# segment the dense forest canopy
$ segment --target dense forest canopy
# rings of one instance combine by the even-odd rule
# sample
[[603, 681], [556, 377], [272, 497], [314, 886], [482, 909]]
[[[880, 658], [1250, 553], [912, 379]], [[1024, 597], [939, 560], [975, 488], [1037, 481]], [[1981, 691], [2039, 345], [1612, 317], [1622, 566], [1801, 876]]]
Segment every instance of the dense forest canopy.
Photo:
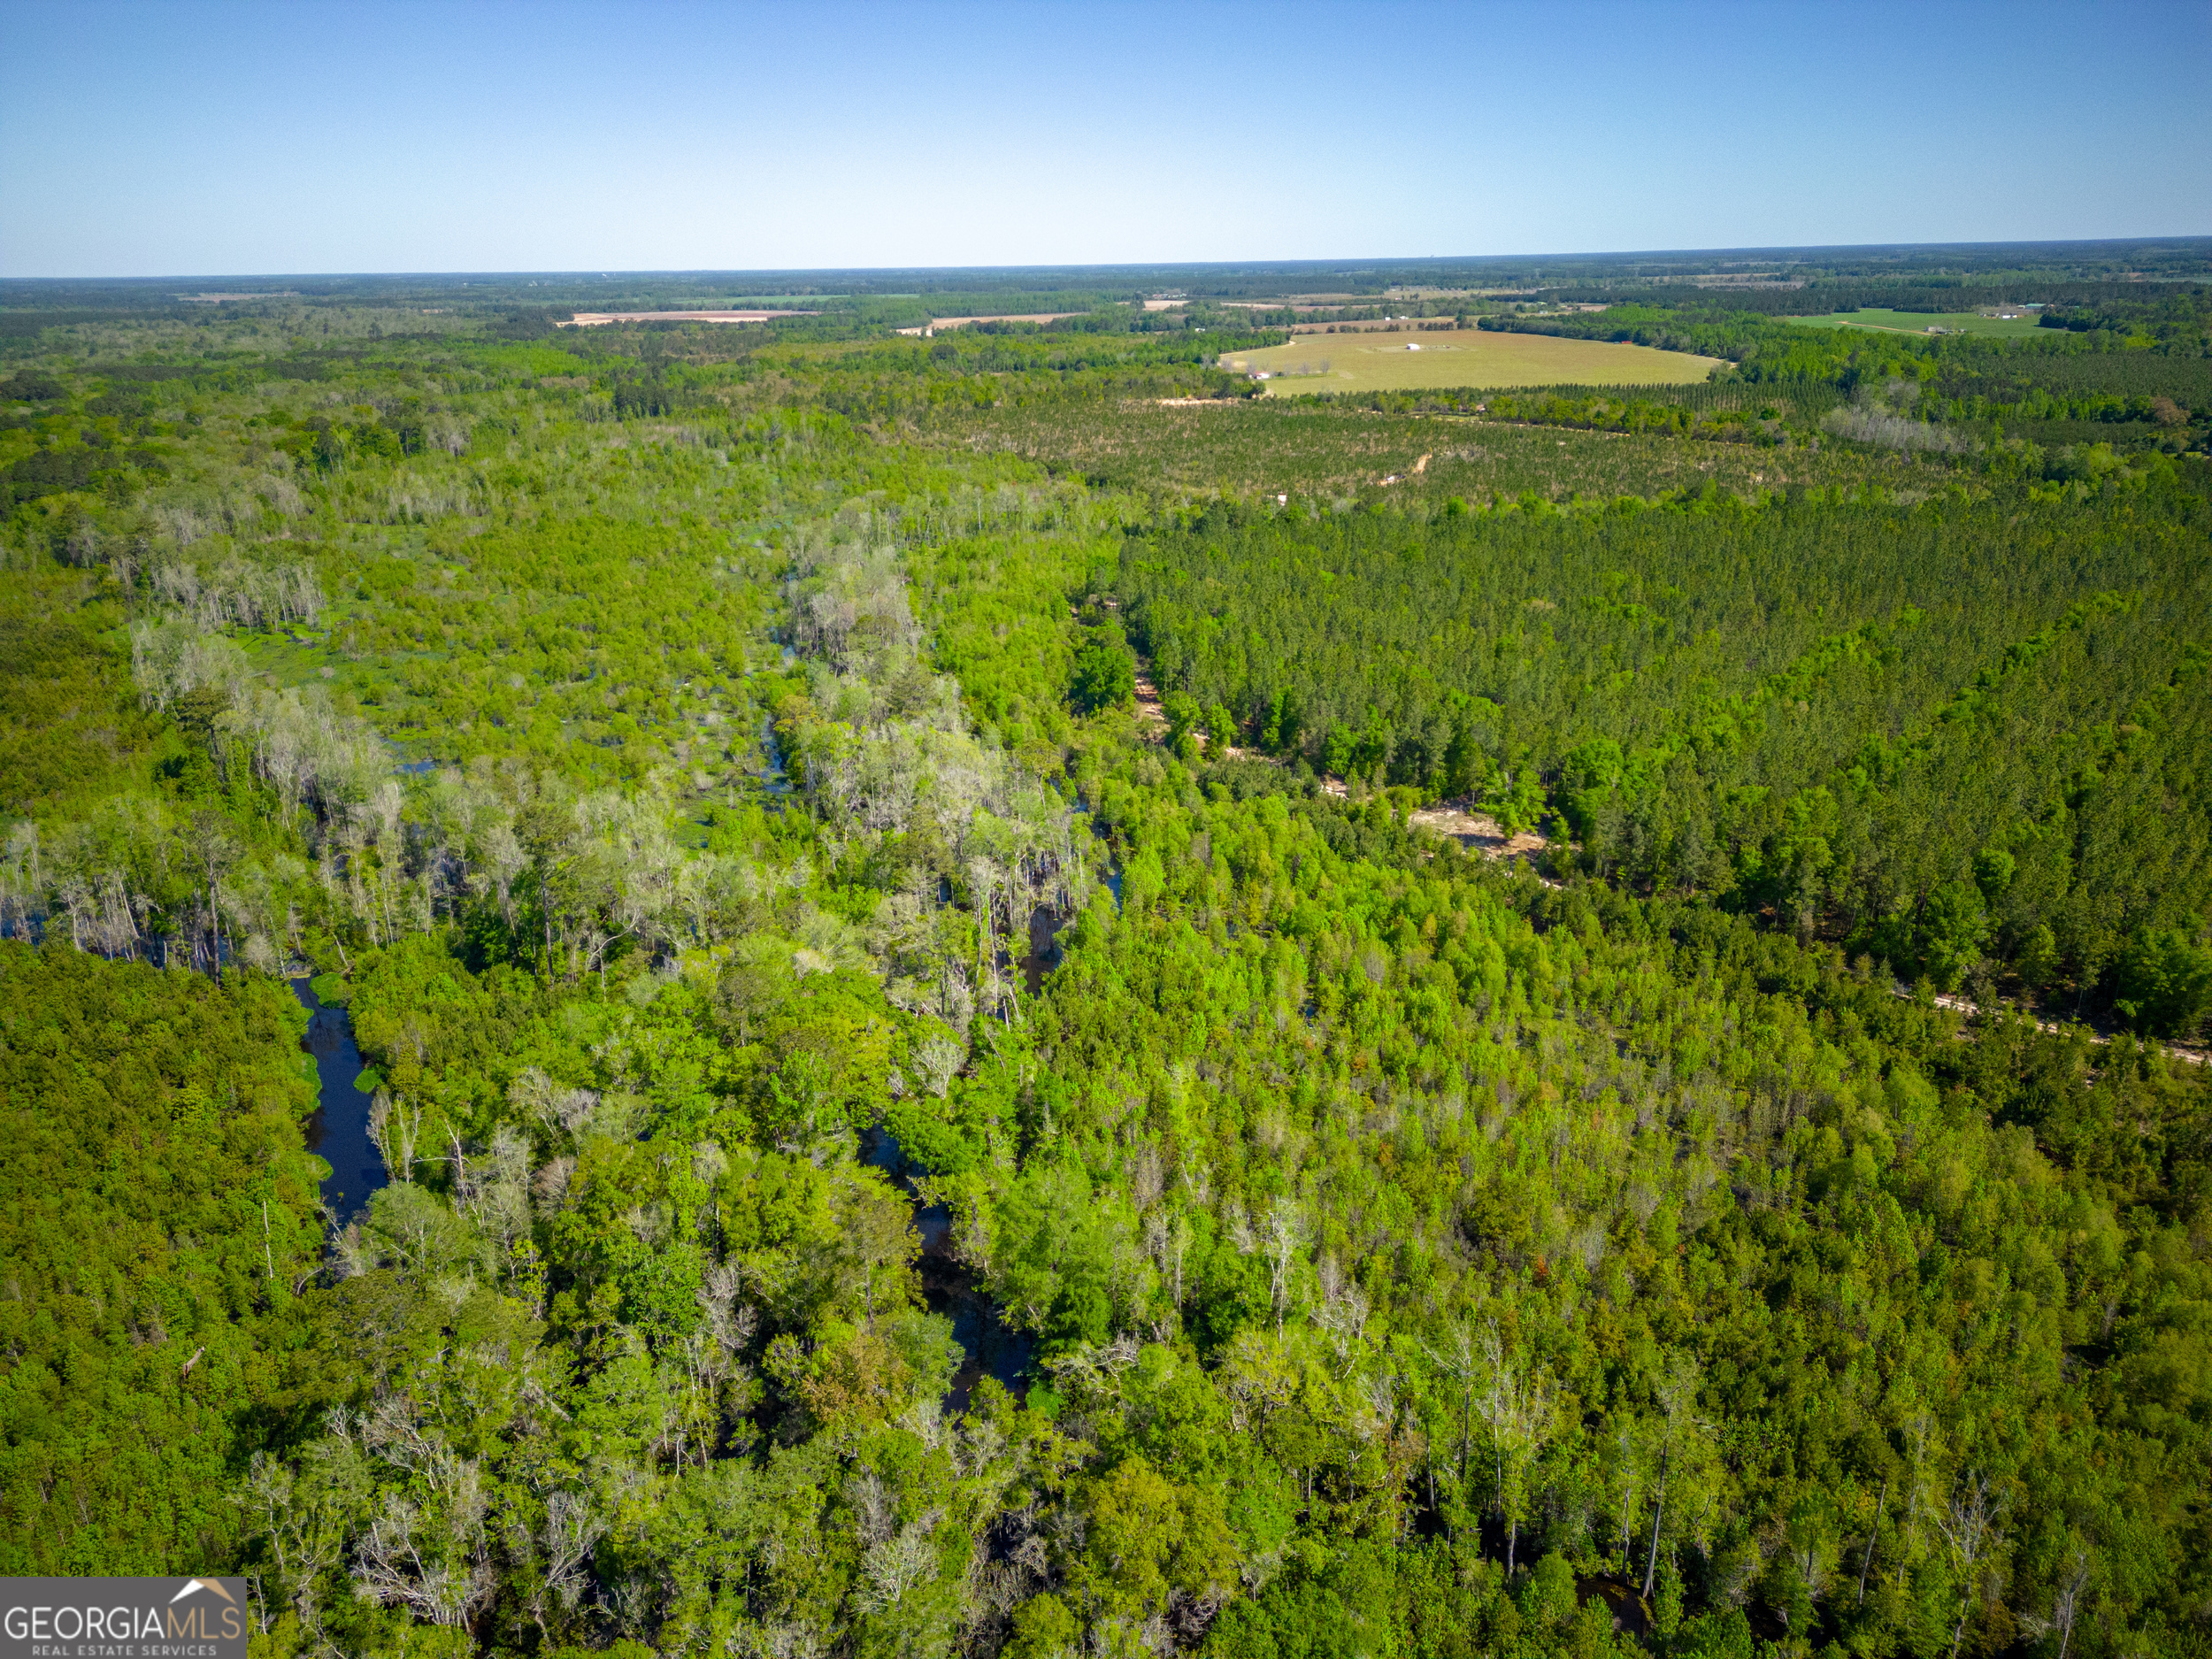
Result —
[[0, 281], [0, 300], [12, 311], [53, 312], [110, 309], [127, 314], [214, 296], [271, 295], [343, 304], [430, 303], [451, 313], [521, 302], [608, 310], [743, 304], [801, 308], [846, 299], [926, 301], [941, 312], [972, 312], [979, 298], [1009, 311], [1066, 310], [1086, 299], [1160, 292], [1250, 301], [1316, 294], [1379, 295], [1389, 290], [1576, 285], [1680, 287], [1762, 293], [1770, 283], [1821, 281], [1878, 285], [1884, 305], [1916, 292], [1945, 293], [2020, 279], [2041, 285], [2205, 280], [2208, 237], [2085, 242], [1936, 244], [1349, 261], [1285, 261], [1233, 264], [674, 273], [506, 273], [433, 276], [301, 274], [245, 278], [24, 280]]
[[[250, 1581], [256, 1655], [2113, 1655], [2212, 1653], [2212, 338], [2205, 243], [2177, 242], [1325, 265], [0, 285], [0, 1547], [19, 1573], [238, 1571]], [[1724, 359], [1694, 387], [1461, 388], [1263, 401], [1223, 354], [1400, 316], [1615, 338]], [[1929, 315], [2034, 307], [2016, 335], [1822, 329], [1794, 320], [1863, 306]], [[793, 316], [564, 327], [576, 311], [742, 305]], [[372, 1192], [335, 1176], [373, 1142]]]

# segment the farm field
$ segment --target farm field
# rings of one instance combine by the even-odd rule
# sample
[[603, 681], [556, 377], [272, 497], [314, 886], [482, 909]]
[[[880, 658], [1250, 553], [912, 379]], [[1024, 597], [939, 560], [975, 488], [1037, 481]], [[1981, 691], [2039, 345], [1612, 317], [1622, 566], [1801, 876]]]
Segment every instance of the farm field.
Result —
[[1366, 391], [1448, 387], [1511, 388], [1571, 383], [1598, 385], [1655, 385], [1702, 381], [1720, 359], [1632, 345], [1542, 335], [1467, 330], [1405, 331], [1302, 336], [1281, 346], [1236, 354], [1224, 360], [1225, 368], [1287, 377], [1268, 384], [1269, 396], [1294, 396], [1325, 391]]
[[1932, 326], [1952, 332], [2000, 337], [2033, 336], [2041, 331], [2034, 318], [2006, 319], [1985, 317], [1975, 312], [1948, 313], [1909, 312], [1868, 308], [1853, 312], [1836, 313], [1826, 316], [1791, 318], [1789, 321], [1809, 326], [1870, 328], [1884, 332], [1925, 335]]

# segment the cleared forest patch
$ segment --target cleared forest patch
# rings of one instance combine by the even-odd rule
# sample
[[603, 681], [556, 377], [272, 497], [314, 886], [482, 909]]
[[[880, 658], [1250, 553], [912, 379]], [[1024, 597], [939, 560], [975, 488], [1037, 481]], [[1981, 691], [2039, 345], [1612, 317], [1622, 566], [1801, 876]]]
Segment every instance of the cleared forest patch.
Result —
[[611, 324], [658, 322], [749, 324], [761, 323], [782, 317], [814, 316], [818, 311], [789, 310], [666, 310], [604, 312], [580, 311], [568, 322], [559, 323], [558, 326], [590, 327]]
[[1041, 325], [1083, 313], [1070, 311], [1050, 311], [1028, 313], [998, 313], [956, 316], [933, 317], [927, 325], [918, 325], [895, 330], [902, 335], [918, 336], [974, 324], [1002, 322], [1031, 323]]
[[1492, 859], [1524, 857], [1541, 852], [1549, 844], [1544, 836], [1530, 831], [1509, 833], [1487, 815], [1476, 811], [1471, 803], [1461, 800], [1413, 811], [1407, 819], [1409, 824], [1458, 841], [1461, 845]]
[[1616, 385], [1683, 384], [1702, 381], [1721, 360], [1636, 345], [1539, 334], [1469, 330], [1406, 329], [1302, 334], [1284, 345], [1225, 356], [1221, 365], [1233, 371], [1271, 375], [1269, 396], [1293, 396], [1315, 393], [1443, 388], [1509, 388], [1580, 382]]
[[1949, 462], [1934, 457], [1870, 457], [1840, 448], [1782, 449], [1415, 414], [1394, 414], [1312, 400], [1039, 398], [937, 416], [933, 434], [964, 448], [1010, 452], [1106, 488], [1351, 500], [1397, 473], [1394, 493], [1441, 502], [1455, 495], [1472, 500], [1532, 491], [1548, 499], [1653, 494], [1707, 484], [1745, 496], [1795, 484], [1933, 490], [1948, 481]]
[[1791, 322], [1808, 326], [1869, 328], [1882, 332], [1924, 335], [1932, 333], [1950, 333], [2004, 337], [2032, 337], [2043, 331], [2033, 315], [1987, 316], [1976, 312], [1923, 313], [1864, 307], [1858, 311], [1787, 319]]

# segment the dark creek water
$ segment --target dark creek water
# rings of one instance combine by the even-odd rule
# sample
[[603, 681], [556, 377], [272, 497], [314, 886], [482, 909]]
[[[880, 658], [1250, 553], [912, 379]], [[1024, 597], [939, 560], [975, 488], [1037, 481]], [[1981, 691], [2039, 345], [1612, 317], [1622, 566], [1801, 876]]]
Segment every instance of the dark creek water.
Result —
[[354, 1086], [364, 1064], [344, 1007], [321, 1004], [305, 978], [291, 980], [296, 995], [311, 1016], [303, 1048], [315, 1058], [319, 1079], [319, 1106], [306, 1127], [307, 1148], [330, 1163], [332, 1173], [322, 1184], [322, 1198], [342, 1225], [364, 1207], [373, 1192], [387, 1184], [388, 1177], [380, 1154], [367, 1133], [372, 1096]]
[[[963, 1356], [944, 1402], [949, 1411], [964, 1410], [976, 1384], [987, 1374], [1019, 1398], [1025, 1391], [1025, 1375], [1033, 1360], [1033, 1339], [1008, 1326], [951, 1248], [951, 1217], [945, 1206], [924, 1203], [915, 1191], [910, 1168], [895, 1136], [878, 1127], [862, 1136], [863, 1160], [889, 1174], [909, 1195], [922, 1248], [917, 1266], [928, 1310], [949, 1319]], [[305, 978], [291, 981], [296, 995], [311, 1017], [303, 1047], [316, 1060], [320, 1102], [306, 1130], [307, 1148], [329, 1162], [332, 1172], [322, 1185], [322, 1197], [342, 1225], [359, 1212], [389, 1177], [368, 1129], [372, 1096], [354, 1086], [364, 1064], [344, 1007], [320, 1003]], [[1048, 929], [1042, 930], [1042, 946], [1054, 949]]]
[[1107, 849], [1107, 864], [1103, 879], [1111, 894], [1117, 914], [1121, 912], [1123, 891], [1123, 871], [1104, 829], [1097, 825], [1093, 809], [1085, 794], [1079, 789], [1075, 796], [1076, 810], [1091, 818], [1093, 836]]
[[1033, 910], [1028, 929], [1028, 953], [1019, 959], [1029, 995], [1038, 995], [1045, 975], [1062, 962], [1064, 953], [1057, 940], [1057, 933], [1072, 918], [1049, 907], [1039, 906]]
[[790, 783], [776, 739], [772, 718], [764, 715], [759, 733], [759, 742], [764, 762], [763, 769], [756, 774], [757, 780], [772, 797], [785, 797], [790, 793]]
[[995, 1305], [977, 1286], [972, 1271], [958, 1262], [950, 1246], [951, 1216], [943, 1205], [925, 1204], [915, 1193], [910, 1168], [896, 1137], [879, 1126], [863, 1133], [861, 1149], [864, 1161], [890, 1174], [913, 1199], [913, 1222], [923, 1243], [917, 1266], [929, 1311], [951, 1319], [954, 1338], [963, 1351], [963, 1362], [954, 1375], [944, 1404], [949, 1412], [964, 1411], [976, 1385], [984, 1376], [993, 1377], [1018, 1400], [1025, 1394], [1025, 1375], [1033, 1358], [1033, 1339], [1026, 1333], [1008, 1327]]

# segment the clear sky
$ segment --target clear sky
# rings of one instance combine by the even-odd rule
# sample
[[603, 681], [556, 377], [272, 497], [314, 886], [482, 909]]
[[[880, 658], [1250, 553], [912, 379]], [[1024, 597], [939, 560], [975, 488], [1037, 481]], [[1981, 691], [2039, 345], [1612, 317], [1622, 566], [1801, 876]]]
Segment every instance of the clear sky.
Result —
[[1023, 5], [564, 4], [103, 4], [0, 1], [0, 275], [27, 276], [616, 269], [722, 269], [1396, 257], [2212, 234], [2212, 4], [1039, 4]]

